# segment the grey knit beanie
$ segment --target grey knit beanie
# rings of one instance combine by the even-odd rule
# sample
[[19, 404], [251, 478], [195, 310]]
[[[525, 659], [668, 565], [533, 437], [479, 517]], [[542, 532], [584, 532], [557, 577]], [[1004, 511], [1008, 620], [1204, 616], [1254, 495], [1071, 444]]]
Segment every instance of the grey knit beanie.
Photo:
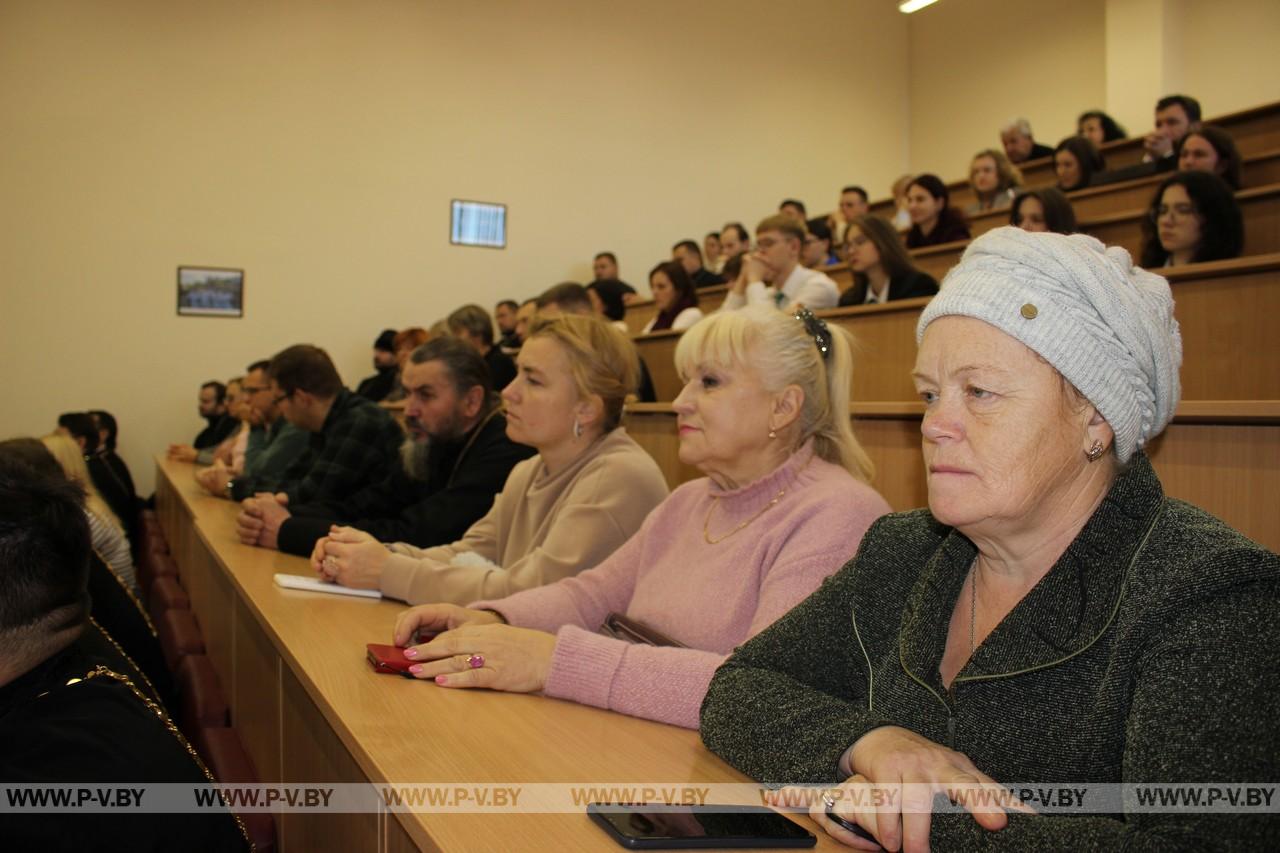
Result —
[[1115, 433], [1115, 453], [1122, 464], [1169, 423], [1179, 399], [1182, 345], [1169, 285], [1164, 278], [1135, 267], [1126, 251], [1081, 234], [1030, 233], [1014, 227], [1000, 227], [973, 240], [958, 263], [944, 279], [939, 294], [925, 307], [916, 329], [917, 344], [929, 323], [943, 316], [958, 315], [981, 319], [1023, 343], [1051, 364], [1098, 409]]

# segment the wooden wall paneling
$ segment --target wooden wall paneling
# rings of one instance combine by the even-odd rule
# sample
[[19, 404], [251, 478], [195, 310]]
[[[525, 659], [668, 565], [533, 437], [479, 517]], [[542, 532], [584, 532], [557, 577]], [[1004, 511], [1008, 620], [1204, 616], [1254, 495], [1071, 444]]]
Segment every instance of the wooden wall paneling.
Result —
[[258, 625], [255, 617], [238, 597], [234, 605], [235, 635], [233, 676], [227, 688], [231, 712], [231, 720], [256, 768], [260, 781], [275, 782], [282, 780], [281, 719], [281, 660], [271, 641]]

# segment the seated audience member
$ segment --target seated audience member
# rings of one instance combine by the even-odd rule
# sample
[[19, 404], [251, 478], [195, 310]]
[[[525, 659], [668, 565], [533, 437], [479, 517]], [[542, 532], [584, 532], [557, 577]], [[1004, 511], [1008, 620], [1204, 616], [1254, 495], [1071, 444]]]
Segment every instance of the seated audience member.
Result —
[[1141, 266], [1151, 269], [1239, 257], [1243, 250], [1244, 234], [1242, 213], [1229, 187], [1217, 176], [1206, 172], [1186, 171], [1172, 174], [1160, 185], [1142, 223], [1144, 235]]
[[1064, 192], [1068, 192], [1088, 187], [1092, 182], [1094, 175], [1106, 170], [1104, 159], [1092, 142], [1080, 135], [1061, 140], [1054, 152], [1054, 167], [1058, 181], [1057, 188]]
[[786, 199], [779, 204], [778, 214], [790, 217], [803, 227], [808, 218], [806, 208], [803, 202], [795, 199]]
[[[112, 508], [125, 524], [127, 533], [136, 524], [139, 502], [133, 478], [127, 464], [116, 452], [118, 437], [118, 426], [115, 417], [107, 410], [91, 410], [88, 412], [98, 429], [99, 443], [96, 455], [106, 467], [117, 485], [119, 493], [124, 495], [123, 501], [119, 498], [120, 508]], [[99, 488], [110, 506], [113, 500], [107, 493], [116, 489]], [[90, 467], [91, 478], [94, 470], [91, 462]]]
[[195, 462], [200, 451], [216, 449], [223, 441], [234, 434], [239, 427], [239, 422], [227, 412], [227, 388], [222, 382], [210, 381], [202, 385], [199, 393], [198, 406], [199, 413], [207, 422], [207, 427], [198, 434], [191, 445], [171, 444], [168, 449], [169, 457], [182, 461]]
[[898, 231], [905, 232], [909, 230], [912, 224], [907, 197], [909, 188], [914, 179], [915, 175], [902, 175], [892, 185], [891, 192], [895, 207], [895, 211], [891, 221]]
[[967, 221], [961, 212], [949, 204], [949, 188], [935, 175], [928, 173], [917, 176], [908, 187], [907, 202], [912, 224], [906, 236], [906, 244], [909, 249], [919, 248], [969, 239], [970, 233]]
[[726, 259], [721, 246], [719, 232], [713, 231], [708, 233], [704, 236], [703, 247], [705, 264], [713, 273], [720, 274]]
[[521, 303], [516, 314], [515, 335], [518, 345], [522, 345], [527, 338], [529, 328], [538, 310], [538, 298], [530, 298]]
[[[749, 233], [741, 223], [733, 222], [726, 224], [720, 231], [721, 248], [727, 264], [729, 260], [747, 253], [751, 251], [751, 245]], [[725, 280], [733, 280], [727, 276]]]
[[682, 264], [694, 282], [695, 286], [700, 288], [723, 284], [725, 280], [720, 276], [712, 273], [704, 268], [701, 251], [696, 242], [692, 240], [684, 240], [672, 246], [672, 259]]
[[643, 328], [642, 333], [669, 330], [682, 331], [689, 328], [704, 317], [698, 306], [698, 295], [692, 281], [681, 265], [673, 261], [661, 262], [650, 271], [650, 285], [657, 313]]
[[[674, 404], [680, 426], [680, 459], [708, 476], [681, 486], [650, 515], [638, 533], [603, 563], [574, 577], [507, 597], [477, 602], [466, 609], [447, 603], [414, 608], [397, 620], [394, 642], [409, 645], [416, 630], [448, 632], [428, 643], [406, 649], [415, 676], [448, 687], [477, 687], [544, 694], [689, 728], [695, 727], [706, 686], [727, 654], [805, 598], [852, 553], [865, 529], [890, 507], [870, 486], [871, 463], [853, 435], [848, 415], [852, 357], [849, 334], [802, 309], [794, 316], [759, 307], [716, 315], [683, 335], [675, 356], [686, 385]], [[620, 614], [681, 644], [679, 648], [632, 644], [597, 633], [611, 614]]]
[[[419, 327], [413, 327], [398, 331], [393, 339], [393, 346], [396, 362], [396, 369], [395, 380], [391, 389], [381, 402], [386, 403], [398, 403], [404, 399], [404, 387], [401, 380], [401, 372], [410, 355], [415, 349], [428, 341], [434, 335], [426, 329]], [[441, 335], [452, 335], [446, 321], [439, 321], [442, 326]]]
[[332, 525], [348, 524], [384, 541], [400, 541], [424, 548], [455, 542], [489, 510], [515, 464], [533, 454], [533, 449], [509, 440], [499, 398], [493, 390], [488, 366], [473, 347], [454, 337], [435, 338], [414, 351], [403, 373], [407, 389], [405, 413], [408, 436], [401, 447], [401, 462], [384, 481], [370, 485], [347, 498], [286, 507], [269, 494], [247, 500], [238, 521], [238, 532], [243, 543], [308, 556]]
[[833, 253], [831, 231], [825, 222], [818, 220], [813, 220], [806, 224], [806, 234], [802, 245], [801, 262], [803, 266], [813, 269], [834, 265], [840, 263], [840, 259]]
[[222, 436], [219, 441], [205, 446], [173, 444], [168, 447], [168, 456], [173, 459], [205, 465], [211, 464], [218, 457], [229, 463], [241, 429], [242, 378], [238, 377], [228, 380], [227, 384], [215, 383], [222, 389], [219, 407], [219, 432]]
[[358, 387], [356, 393], [374, 402], [380, 402], [388, 396], [395, 387], [397, 371], [397, 361], [394, 346], [396, 329], [384, 329], [373, 343], [372, 357], [375, 374], [363, 380]]
[[1196, 99], [1183, 95], [1170, 95], [1160, 99], [1155, 106], [1155, 129], [1144, 138], [1145, 160], [1156, 162], [1161, 170], [1173, 169], [1177, 165], [1176, 148], [1178, 144], [1187, 133], [1199, 127], [1201, 119], [1201, 107]]
[[275, 354], [266, 371], [270, 390], [280, 414], [292, 425], [310, 434], [308, 446], [276, 480], [261, 476], [232, 479], [224, 488], [236, 500], [265, 491], [281, 495], [288, 504], [295, 505], [334, 500], [339, 501], [388, 476], [399, 461], [398, 451], [403, 433], [385, 409], [346, 389], [325, 350], [301, 343]]
[[1077, 120], [1077, 134], [1088, 139], [1099, 149], [1106, 143], [1126, 138], [1126, 134], [1123, 128], [1105, 112], [1093, 110], [1082, 113]]
[[601, 252], [594, 257], [593, 264], [594, 281], [601, 281], [608, 280], [615, 281], [620, 285], [624, 295], [623, 303], [628, 304], [636, 299], [636, 292], [634, 288], [619, 278], [619, 270], [616, 256], [611, 252]]
[[137, 499], [126, 467], [124, 471], [125, 480], [112, 467], [104, 453], [102, 434], [93, 416], [86, 412], [71, 412], [60, 415], [55, 433], [70, 438], [78, 448], [87, 470], [88, 479], [97, 494], [106, 504], [130, 542], [136, 541]]
[[617, 280], [596, 280], [585, 286], [588, 296], [591, 302], [593, 311], [596, 315], [603, 318], [625, 333], [629, 331], [625, 321], [626, 305], [623, 298], [625, 293]]
[[[200, 784], [212, 781], [127, 658], [90, 622], [88, 580], [91, 543], [80, 490], [56, 472], [44, 473], [12, 458], [0, 458], [0, 603], [0, 776], [7, 785], [25, 785], [159, 782]], [[0, 820], [6, 850], [250, 850], [250, 846], [236, 820], [224, 810], [182, 814], [144, 814], [118, 809], [65, 813], [7, 813]]]
[[777, 214], [761, 221], [756, 230], [756, 251], [745, 257], [739, 274], [730, 287], [721, 310], [735, 310], [750, 304], [763, 304], [785, 309], [792, 305], [803, 305], [813, 310], [835, 307], [839, 298], [839, 289], [833, 280], [823, 273], [805, 267], [799, 263], [805, 233], [802, 225], [787, 215]]
[[1218, 175], [1233, 190], [1239, 190], [1241, 185], [1241, 157], [1232, 137], [1228, 132], [1216, 126], [1202, 125], [1196, 130], [1190, 132], [1180, 141], [1178, 149], [1178, 169], [1182, 171], [1195, 170], [1208, 172]]
[[318, 573], [347, 587], [380, 588], [384, 595], [413, 603], [432, 601], [466, 603], [487, 596], [498, 597], [558, 580], [600, 563], [636, 532], [647, 514], [667, 496], [667, 485], [654, 460], [620, 427], [624, 402], [635, 386], [637, 370], [635, 348], [623, 334], [597, 318], [566, 315], [551, 319], [539, 318], [518, 357], [520, 376], [501, 393], [506, 405], [507, 433], [511, 440], [535, 448], [539, 455], [516, 464], [489, 512], [454, 543], [424, 550], [402, 542], [386, 545], [358, 529], [339, 526], [317, 544], [311, 559]]
[[1011, 207], [1010, 224], [1030, 232], [1052, 232], [1062, 234], [1076, 233], [1078, 228], [1074, 212], [1070, 202], [1062, 192], [1053, 187], [1044, 187], [1039, 189], [1022, 191], [1015, 198]]
[[[929, 508], [886, 516], [870, 528], [854, 557], [810, 598], [736, 650], [713, 678], [701, 713], [703, 743], [736, 767], [766, 784], [803, 783], [836, 786], [810, 813], [820, 827], [844, 844], [871, 849], [834, 820], [854, 822], [888, 850], [1083, 850], [1212, 846], [1241, 850], [1275, 848], [1275, 817], [1197, 809], [1039, 815], [1016, 799], [987, 809], [966, 794], [1034, 780], [1075, 780], [1088, 785], [1280, 779], [1280, 672], [1273, 655], [1280, 638], [1280, 559], [1205, 512], [1167, 496], [1143, 449], [1168, 424], [1178, 403], [1181, 342], [1168, 284], [1089, 236], [1037, 235], [1004, 226], [977, 238], [919, 319], [914, 381], [926, 406], [922, 428]], [[858, 811], [851, 805], [873, 787], [905, 784], [915, 789], [886, 808]], [[930, 815], [933, 792], [949, 792], [965, 808]]]
[[501, 301], [495, 306], [494, 319], [498, 329], [499, 340], [498, 345], [510, 354], [519, 349], [519, 339], [516, 333], [516, 326], [519, 304], [513, 300], [507, 299]]
[[[479, 305], [469, 304], [455, 310], [448, 316], [447, 323], [451, 334], [474, 348], [482, 357], [488, 366], [493, 389], [501, 390], [516, 377], [515, 362], [495, 344], [493, 322], [488, 312]], [[406, 389], [410, 388], [409, 383], [402, 383]], [[406, 357], [406, 366], [412, 356]]]
[[975, 195], [975, 200], [965, 208], [965, 213], [970, 215], [986, 211], [1001, 210], [1009, 206], [1017, 189], [1021, 187], [1023, 182], [1020, 170], [1010, 162], [1003, 152], [992, 149], [986, 149], [976, 154], [970, 166], [969, 175], [970, 185]]
[[242, 388], [247, 406], [247, 419], [250, 426], [243, 462], [239, 468], [215, 459], [213, 466], [197, 473], [196, 480], [214, 496], [242, 500], [249, 497], [255, 488], [268, 488], [284, 480], [286, 472], [310, 445], [310, 433], [288, 422], [281, 413], [268, 379], [269, 361], [262, 360], [249, 365]]
[[842, 188], [836, 212], [830, 217], [831, 223], [833, 247], [845, 245], [846, 240], [846, 229], [853, 220], [870, 212], [868, 195], [861, 186], [852, 185]]
[[839, 306], [851, 306], [869, 304], [881, 304], [889, 301], [935, 295], [938, 291], [938, 284], [934, 278], [915, 267], [898, 233], [889, 222], [876, 217], [868, 215], [857, 218], [849, 225], [849, 237], [846, 249], [846, 258], [854, 279], [853, 285], [841, 295]]
[[1003, 148], [1009, 160], [1014, 164], [1019, 164], [1048, 157], [1054, 153], [1052, 148], [1035, 142], [1030, 124], [1026, 118], [1017, 118], [1012, 120], [1001, 129], [1000, 136]]
[[59, 466], [67, 478], [81, 488], [85, 495], [84, 505], [91, 533], [93, 548], [112, 571], [135, 597], [141, 597], [131, 550], [122, 523], [103, 499], [89, 475], [85, 460], [74, 441], [64, 435], [52, 434], [40, 439], [50, 456]]

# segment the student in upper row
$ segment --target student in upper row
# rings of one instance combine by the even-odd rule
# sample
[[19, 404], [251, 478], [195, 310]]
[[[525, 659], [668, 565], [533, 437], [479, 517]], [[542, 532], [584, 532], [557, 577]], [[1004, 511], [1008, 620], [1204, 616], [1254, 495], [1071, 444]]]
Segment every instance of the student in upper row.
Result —
[[1096, 147], [1101, 148], [1104, 143], [1126, 138], [1126, 134], [1123, 128], [1105, 112], [1093, 110], [1082, 113], [1077, 120], [1077, 134], [1090, 140]]
[[1160, 170], [1174, 169], [1177, 162], [1175, 155], [1176, 147], [1185, 135], [1199, 126], [1201, 119], [1201, 108], [1197, 100], [1186, 95], [1171, 95], [1160, 99], [1155, 106], [1155, 129], [1144, 138], [1145, 160], [1156, 162]]
[[621, 287], [624, 303], [629, 304], [637, 298], [635, 288], [619, 278], [619, 268], [616, 256], [613, 252], [598, 252], [593, 261], [593, 280], [598, 281], [612, 280], [617, 282]]
[[520, 343], [516, 331], [516, 326], [519, 303], [511, 299], [506, 299], [497, 303], [494, 310], [494, 318], [498, 331], [498, 345], [510, 354], [519, 348]]
[[420, 327], [411, 327], [398, 331], [393, 338], [392, 344], [397, 366], [392, 389], [388, 393], [381, 402], [387, 403], [398, 402], [404, 399], [404, 389], [401, 380], [401, 374], [404, 366], [413, 350], [430, 340], [431, 333]]
[[737, 222], [726, 223], [720, 232], [720, 242], [726, 266], [730, 260], [750, 251], [751, 249], [750, 235], [742, 224]]
[[1106, 171], [1104, 159], [1092, 142], [1083, 136], [1074, 136], [1061, 140], [1054, 152], [1054, 166], [1058, 179], [1058, 189], [1064, 192], [1068, 192], [1088, 187], [1096, 174]]
[[450, 333], [474, 348], [485, 361], [489, 369], [493, 389], [500, 391], [516, 377], [516, 366], [512, 359], [494, 343], [494, 329], [492, 320], [488, 312], [479, 305], [469, 304], [454, 310], [446, 320]]
[[705, 269], [701, 250], [696, 242], [692, 240], [683, 240], [672, 246], [672, 259], [682, 264], [695, 284], [699, 288], [708, 287], [724, 283], [724, 278]]
[[804, 266], [813, 269], [817, 269], [837, 264], [841, 261], [832, 250], [832, 232], [825, 222], [820, 219], [816, 219], [806, 223], [806, 233], [802, 246], [802, 252], [801, 261]]
[[795, 199], [784, 199], [779, 206], [778, 213], [789, 217], [802, 225], [808, 220], [806, 207], [802, 201]]
[[843, 246], [846, 241], [846, 230], [849, 224], [858, 217], [869, 213], [869, 199], [865, 189], [857, 185], [852, 185], [842, 188], [836, 212], [831, 217], [831, 223], [833, 246]]
[[969, 172], [969, 180], [976, 199], [964, 209], [967, 216], [991, 210], [1002, 210], [1009, 206], [1016, 191], [1024, 183], [1020, 170], [1012, 164], [1003, 152], [990, 148], [978, 153], [972, 160]]
[[839, 289], [835, 282], [823, 273], [807, 268], [800, 264], [800, 255], [805, 234], [804, 226], [785, 214], [776, 214], [761, 221], [756, 230], [756, 251], [746, 257], [740, 272], [726, 295], [722, 310], [735, 310], [750, 304], [764, 304], [781, 308], [800, 303], [813, 310], [835, 307], [839, 299]]
[[1233, 191], [1241, 188], [1241, 157], [1232, 137], [1228, 132], [1216, 126], [1203, 125], [1184, 136], [1178, 146], [1178, 169], [1182, 171], [1195, 170], [1210, 172], [1219, 176]]
[[384, 329], [373, 343], [372, 358], [375, 374], [361, 381], [355, 393], [374, 402], [381, 402], [393, 391], [397, 378], [397, 363], [394, 349], [395, 329]]
[[1070, 202], [1062, 192], [1053, 187], [1043, 187], [1039, 189], [1024, 191], [1016, 197], [1011, 208], [1010, 224], [1030, 232], [1051, 232], [1063, 234], [1077, 233], [1078, 228], [1074, 212]]
[[906, 246], [911, 249], [970, 239], [968, 224], [963, 214], [949, 204], [949, 190], [940, 178], [935, 175], [926, 173], [914, 178], [908, 188], [907, 197], [908, 209], [913, 223], [906, 237]]
[[699, 309], [696, 289], [682, 266], [674, 261], [661, 262], [650, 271], [650, 285], [657, 313], [643, 328], [642, 333], [668, 330], [683, 331], [702, 319], [704, 313]]
[[424, 550], [402, 542], [385, 545], [367, 533], [350, 527], [335, 528], [313, 549], [313, 566], [322, 576], [355, 588], [380, 588], [385, 595], [412, 603], [431, 601], [466, 603], [482, 597], [498, 597], [565, 578], [601, 562], [636, 532], [647, 513], [667, 496], [667, 484], [652, 457], [621, 428], [623, 405], [638, 383], [635, 346], [621, 333], [599, 318], [565, 315], [552, 319], [538, 318], [518, 356], [519, 376], [501, 394], [506, 404], [507, 434], [510, 440], [536, 448], [539, 455], [516, 464], [491, 509], [456, 542]]
[[1053, 149], [1035, 142], [1029, 122], [1024, 118], [1017, 118], [1012, 120], [1001, 129], [1000, 134], [1003, 149], [1011, 162], [1017, 164], [1052, 156]]
[[935, 279], [915, 267], [897, 231], [887, 221], [871, 215], [863, 215], [849, 224], [845, 256], [854, 278], [854, 284], [840, 296], [839, 306], [851, 306], [882, 303], [895, 300], [934, 295], [939, 290]]
[[1243, 217], [1230, 188], [1217, 175], [1199, 171], [1180, 171], [1166, 178], [1155, 193], [1146, 217], [1142, 221], [1144, 235], [1142, 266], [1149, 269], [1239, 257], [1243, 249]]
[[706, 234], [703, 241], [704, 257], [707, 268], [716, 274], [720, 274], [726, 260], [722, 250], [719, 232], [713, 231]]
[[[575, 577], [503, 598], [488, 597], [465, 608], [445, 603], [415, 608], [400, 616], [394, 634], [416, 676], [446, 687], [479, 687], [518, 692], [543, 691], [548, 695], [688, 728], [697, 726], [699, 707], [714, 672], [732, 650], [811, 594], [852, 552], [870, 523], [890, 509], [870, 484], [872, 465], [853, 434], [848, 414], [852, 367], [851, 339], [847, 331], [827, 325], [805, 309], [793, 315], [755, 306], [742, 312], [718, 313], [684, 334], [677, 348], [676, 363], [686, 385], [673, 404], [680, 426], [680, 459], [708, 476], [683, 485], [657, 507], [621, 549]], [[597, 633], [617, 613], [681, 645], [636, 645]], [[447, 632], [430, 642], [412, 647], [416, 630]]]
[[621, 331], [627, 334], [628, 328], [625, 321], [626, 311], [625, 294], [622, 283], [615, 280], [606, 279], [594, 281], [585, 286], [595, 314], [614, 324]]
[[898, 231], [905, 232], [911, 228], [912, 222], [907, 199], [908, 190], [915, 176], [908, 174], [899, 177], [893, 184], [891, 188], [891, 195], [894, 201], [895, 209], [891, 222]]

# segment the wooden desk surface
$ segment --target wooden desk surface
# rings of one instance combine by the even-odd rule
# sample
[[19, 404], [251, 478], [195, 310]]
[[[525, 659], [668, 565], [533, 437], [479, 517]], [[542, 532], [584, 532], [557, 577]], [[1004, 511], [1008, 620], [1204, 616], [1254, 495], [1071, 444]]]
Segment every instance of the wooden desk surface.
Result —
[[[703, 747], [696, 732], [539, 696], [445, 689], [426, 683], [374, 674], [364, 659], [364, 644], [389, 641], [394, 618], [406, 607], [402, 603], [282, 589], [273, 583], [274, 572], [311, 575], [305, 559], [241, 545], [234, 536], [236, 505], [204, 494], [193, 480], [193, 466], [157, 457], [159, 511], [213, 661], [231, 701], [233, 720], [264, 781], [497, 783], [572, 782], [615, 784], [734, 782], [749, 781]], [[277, 817], [283, 850], [345, 849], [512, 850], [610, 849], [612, 843], [582, 814], [436, 814], [378, 815], [287, 814]]]

